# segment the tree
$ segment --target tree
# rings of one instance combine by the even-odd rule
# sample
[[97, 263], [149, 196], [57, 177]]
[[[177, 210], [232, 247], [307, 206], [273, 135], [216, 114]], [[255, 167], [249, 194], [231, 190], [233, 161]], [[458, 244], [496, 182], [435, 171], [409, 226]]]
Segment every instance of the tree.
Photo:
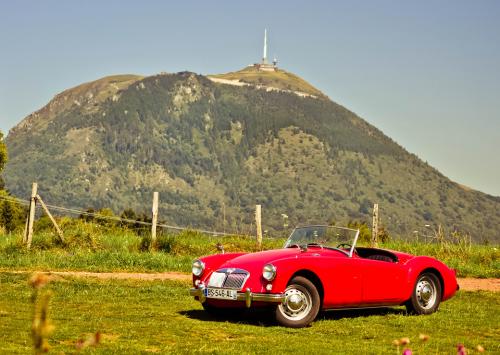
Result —
[[[4, 189], [4, 183], [1, 174], [0, 176], [0, 229], [4, 228], [3, 229], [8, 232], [12, 232], [18, 227], [22, 227], [25, 213], [25, 208], [22, 207], [10, 201], [8, 193]], [[4, 168], [7, 161], [7, 150], [5, 144], [3, 140], [3, 134], [0, 130], [0, 173], [0, 175]]]
[[0, 190], [4, 190], [4, 182], [1, 173], [7, 161], [7, 149], [5, 144], [3, 140], [3, 134], [0, 130]]
[[[26, 208], [19, 205], [6, 200], [1, 199], [0, 202], [0, 230], [3, 229], [8, 232], [13, 232], [17, 228], [22, 228], [24, 223], [24, 219], [26, 212]], [[0, 197], [9, 197], [6, 191], [0, 190]]]

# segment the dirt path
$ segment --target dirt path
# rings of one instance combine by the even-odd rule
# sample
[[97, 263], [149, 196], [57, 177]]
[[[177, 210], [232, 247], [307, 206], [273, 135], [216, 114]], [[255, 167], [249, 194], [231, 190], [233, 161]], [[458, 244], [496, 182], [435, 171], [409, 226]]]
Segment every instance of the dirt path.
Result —
[[500, 279], [498, 278], [483, 279], [471, 278], [459, 278], [458, 281], [461, 290], [472, 291], [483, 290], [496, 292], [500, 292]]
[[[69, 271], [50, 271], [52, 272], [45, 272], [50, 275], [80, 277], [93, 277], [101, 279], [125, 279], [148, 280], [191, 280], [191, 275], [183, 273], [177, 272], [149, 273], [126, 273], [122, 272], [104, 273], [91, 272]], [[461, 290], [470, 291], [486, 290], [487, 291], [500, 292], [500, 279], [498, 278], [483, 279], [473, 278], [459, 278], [458, 281]], [[31, 271], [8, 271], [6, 272], [21, 273], [31, 273]]]
[[[92, 277], [102, 279], [124, 279], [147, 280], [191, 280], [192, 278], [191, 274], [176, 272], [150, 273], [137, 273], [115, 272], [95, 272], [73, 271], [39, 271], [48, 275], [78, 277]], [[3, 270], [5, 272], [25, 274], [37, 272], [38, 271], [15, 271]]]

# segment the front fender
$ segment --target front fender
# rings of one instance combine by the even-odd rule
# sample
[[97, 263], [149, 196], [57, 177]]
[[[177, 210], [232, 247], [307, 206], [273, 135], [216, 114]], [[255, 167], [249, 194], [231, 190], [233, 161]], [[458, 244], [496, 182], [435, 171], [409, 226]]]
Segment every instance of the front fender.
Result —
[[272, 283], [273, 287], [273, 292], [283, 292], [294, 275], [301, 271], [307, 271], [313, 273], [321, 281], [325, 276], [326, 270], [320, 266], [325, 263], [324, 257], [322, 259], [310, 256], [305, 256], [305, 257], [289, 259], [284, 259], [273, 262], [273, 265], [276, 267], [277, 275], [275, 279]]
[[246, 254], [247, 253], [225, 253], [223, 254], [217, 254], [206, 256], [199, 258], [205, 265], [205, 269], [203, 273], [200, 277], [193, 276], [193, 285], [197, 280], [201, 280], [205, 282], [213, 271], [218, 269], [220, 266], [228, 261], [233, 259], [239, 256]]

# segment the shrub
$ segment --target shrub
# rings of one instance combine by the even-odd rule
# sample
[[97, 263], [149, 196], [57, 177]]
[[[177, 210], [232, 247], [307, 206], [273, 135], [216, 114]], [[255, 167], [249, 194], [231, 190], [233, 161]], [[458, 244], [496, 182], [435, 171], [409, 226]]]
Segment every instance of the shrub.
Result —
[[152, 245], [152, 240], [151, 235], [145, 234], [144, 234], [141, 239], [139, 246], [139, 251], [145, 252], [146, 251], [150, 250], [150, 249]]
[[[9, 233], [24, 228], [25, 218], [27, 211], [26, 207], [17, 204], [9, 201], [4, 200], [0, 200], [0, 227]], [[9, 197], [8, 193], [4, 190], [0, 190], [0, 197]]]
[[[351, 221], [346, 225], [350, 228], [357, 229], [361, 230], [358, 239], [358, 245], [370, 243], [372, 238], [372, 230], [365, 222], [355, 221]], [[390, 241], [390, 236], [388, 232], [383, 225], [378, 227], [377, 241], [382, 243]]]

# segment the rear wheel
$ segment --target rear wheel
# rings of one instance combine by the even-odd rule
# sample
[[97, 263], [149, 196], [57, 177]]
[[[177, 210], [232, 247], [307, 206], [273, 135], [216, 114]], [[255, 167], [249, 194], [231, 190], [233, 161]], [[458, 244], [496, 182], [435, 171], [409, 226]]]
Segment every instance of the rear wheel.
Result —
[[414, 314], [430, 314], [434, 312], [438, 309], [441, 300], [442, 286], [438, 278], [434, 273], [426, 272], [419, 275], [416, 282], [410, 299], [406, 304], [408, 312]]
[[321, 302], [319, 294], [316, 288], [312, 282], [306, 278], [299, 276], [292, 279], [285, 291], [285, 299], [282, 304], [278, 305], [275, 312], [276, 318], [279, 324], [289, 327], [298, 328], [304, 327], [310, 324], [316, 317], [319, 311]]

